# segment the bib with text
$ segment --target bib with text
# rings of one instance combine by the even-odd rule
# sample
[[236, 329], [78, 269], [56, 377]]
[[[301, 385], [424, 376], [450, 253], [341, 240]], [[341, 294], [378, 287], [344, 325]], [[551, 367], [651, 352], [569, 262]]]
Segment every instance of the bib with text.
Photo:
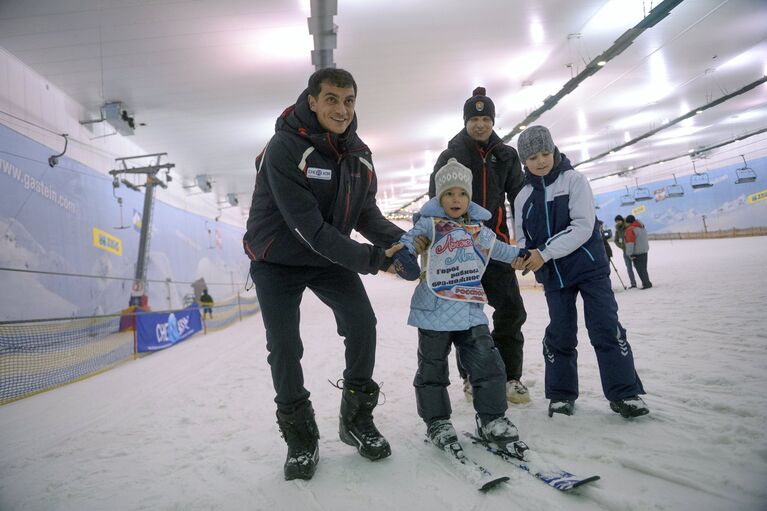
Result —
[[487, 303], [487, 298], [480, 282], [489, 257], [494, 239], [486, 246], [478, 240], [482, 228], [481, 225], [467, 225], [441, 218], [433, 218], [433, 242], [430, 248], [427, 261], [426, 276], [429, 287], [438, 297], [446, 299], [482, 303]]

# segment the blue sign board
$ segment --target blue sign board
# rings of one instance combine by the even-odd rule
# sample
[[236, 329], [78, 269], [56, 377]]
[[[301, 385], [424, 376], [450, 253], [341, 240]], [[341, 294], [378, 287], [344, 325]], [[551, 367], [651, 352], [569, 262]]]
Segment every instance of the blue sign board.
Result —
[[142, 353], [164, 349], [188, 338], [203, 329], [199, 309], [195, 304], [185, 309], [174, 311], [170, 313], [146, 313], [138, 314], [136, 318], [137, 352]]

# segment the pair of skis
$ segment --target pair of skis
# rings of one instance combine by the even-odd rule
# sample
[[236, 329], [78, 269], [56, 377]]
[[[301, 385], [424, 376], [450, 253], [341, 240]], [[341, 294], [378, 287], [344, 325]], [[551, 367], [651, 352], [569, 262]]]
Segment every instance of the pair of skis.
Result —
[[[474, 444], [484, 447], [487, 451], [499, 457], [505, 461], [525, 471], [556, 490], [566, 492], [600, 479], [601, 476], [579, 477], [569, 472], [538, 461], [529, 448], [523, 441], [518, 441], [507, 444], [504, 448], [488, 442], [466, 431], [464, 435], [470, 439]], [[474, 460], [466, 455], [460, 443], [457, 441], [444, 447], [444, 452], [460, 474], [481, 491], [484, 492], [510, 479], [506, 476], [497, 477]]]

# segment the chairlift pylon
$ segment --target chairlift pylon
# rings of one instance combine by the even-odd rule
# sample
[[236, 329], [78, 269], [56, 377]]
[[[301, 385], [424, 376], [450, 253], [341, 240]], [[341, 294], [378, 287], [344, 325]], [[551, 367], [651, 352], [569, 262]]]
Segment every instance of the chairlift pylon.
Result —
[[736, 169], [736, 179], [735, 184], [741, 184], [753, 182], [755, 181], [757, 177], [755, 171], [747, 165], [744, 155], [741, 156], [745, 165], [741, 168]]
[[690, 182], [690, 186], [694, 189], [698, 189], [711, 187], [714, 185], [710, 181], [709, 174], [706, 172], [698, 173], [695, 167], [695, 162], [693, 159], [693, 169], [694, 173], [691, 176]]
[[684, 196], [684, 190], [682, 186], [678, 184], [675, 174], [672, 174], [674, 180], [674, 184], [666, 186], [666, 196], [670, 198], [676, 198]]
[[651, 200], [652, 196], [649, 189], [647, 188], [640, 187], [638, 183], [638, 179], [635, 178], [636, 187], [633, 198], [636, 202]]
[[626, 195], [621, 196], [621, 206], [627, 206], [634, 205], [636, 201], [635, 200], [634, 196], [630, 193], [627, 185], [625, 186], [626, 190]]

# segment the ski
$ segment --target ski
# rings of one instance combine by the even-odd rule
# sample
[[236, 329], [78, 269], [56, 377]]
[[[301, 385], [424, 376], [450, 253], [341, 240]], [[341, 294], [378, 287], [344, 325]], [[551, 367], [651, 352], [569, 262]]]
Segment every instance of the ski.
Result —
[[598, 475], [583, 478], [539, 460], [522, 440], [508, 444], [506, 449], [501, 448], [478, 437], [471, 433], [464, 432], [464, 435], [472, 440], [472, 442], [483, 447], [488, 451], [498, 456], [505, 461], [526, 471], [548, 485], [560, 491], [566, 492], [600, 479]]
[[448, 459], [460, 475], [466, 479], [480, 491], [485, 492], [498, 485], [509, 480], [509, 476], [496, 476], [465, 454], [460, 442], [456, 441], [447, 445], [439, 451], [444, 453]]

